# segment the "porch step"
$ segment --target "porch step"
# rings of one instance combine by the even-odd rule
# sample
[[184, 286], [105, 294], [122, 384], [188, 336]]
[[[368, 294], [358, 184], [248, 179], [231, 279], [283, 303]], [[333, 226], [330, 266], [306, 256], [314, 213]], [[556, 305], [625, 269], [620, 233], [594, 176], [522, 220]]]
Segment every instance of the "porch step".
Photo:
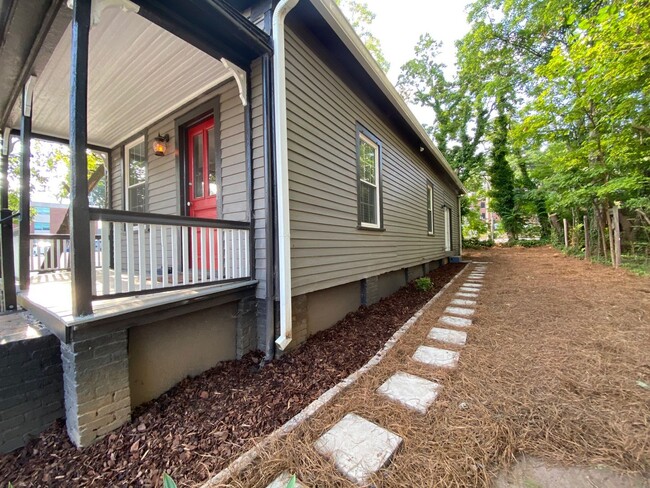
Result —
[[316, 441], [314, 445], [317, 451], [334, 462], [335, 467], [350, 481], [363, 486], [370, 476], [386, 466], [402, 442], [402, 438], [391, 432], [353, 413], [349, 413]]
[[439, 384], [414, 375], [402, 372], [398, 372], [393, 375], [377, 389], [378, 393], [392, 400], [401, 404], [407, 408], [422, 414], [426, 413], [429, 407], [435, 400], [441, 388]]

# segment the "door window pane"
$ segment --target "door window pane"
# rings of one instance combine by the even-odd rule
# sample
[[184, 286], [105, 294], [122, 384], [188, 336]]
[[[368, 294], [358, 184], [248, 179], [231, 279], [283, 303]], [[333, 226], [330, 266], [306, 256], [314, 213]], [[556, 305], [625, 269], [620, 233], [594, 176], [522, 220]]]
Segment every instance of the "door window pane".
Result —
[[192, 141], [193, 147], [193, 183], [192, 181], [194, 198], [199, 198], [204, 196], [203, 151], [203, 134], [199, 133], [194, 136]]
[[208, 183], [209, 195], [216, 195], [217, 191], [216, 172], [216, 157], [214, 145], [214, 128], [210, 128], [207, 133], [207, 140], [208, 162]]

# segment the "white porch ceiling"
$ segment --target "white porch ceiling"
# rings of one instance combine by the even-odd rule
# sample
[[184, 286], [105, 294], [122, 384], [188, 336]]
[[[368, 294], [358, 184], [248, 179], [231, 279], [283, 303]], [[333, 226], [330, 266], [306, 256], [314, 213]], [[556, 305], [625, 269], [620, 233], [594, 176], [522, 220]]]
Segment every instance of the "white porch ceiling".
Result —
[[[140, 16], [113, 8], [105, 11], [99, 24], [91, 28], [89, 54], [88, 143], [111, 148], [124, 140], [228, 77], [229, 73], [222, 63]], [[67, 139], [69, 132], [69, 106], [71, 25], [67, 30], [35, 84], [32, 123], [33, 132]], [[12, 126], [18, 129], [20, 121], [20, 111], [18, 102], [12, 114]]]

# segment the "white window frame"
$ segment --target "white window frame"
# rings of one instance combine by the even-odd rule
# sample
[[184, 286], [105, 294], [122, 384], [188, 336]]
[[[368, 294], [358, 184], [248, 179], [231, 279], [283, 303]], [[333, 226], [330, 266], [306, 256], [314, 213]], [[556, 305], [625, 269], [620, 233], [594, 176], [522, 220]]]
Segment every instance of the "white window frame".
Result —
[[148, 175], [148, 161], [145, 159], [145, 175], [143, 183], [138, 183], [134, 185], [130, 185], [130, 171], [129, 150], [133, 147], [140, 144], [145, 144], [145, 154], [147, 150], [145, 142], [145, 136], [143, 135], [124, 145], [124, 168], [123, 172], [124, 178], [124, 186], [125, 190], [124, 195], [124, 207], [127, 211], [131, 210], [130, 197], [130, 189], [140, 186], [145, 186], [145, 207], [144, 212], [146, 209], [146, 183]]
[[434, 197], [433, 184], [429, 182], [427, 184], [427, 234], [433, 237], [435, 228], [434, 225]]
[[[379, 163], [380, 153], [379, 145], [374, 141], [368, 137], [362, 132], [362, 131], [358, 131], [359, 143], [363, 142], [369, 145], [374, 149], [375, 157], [375, 184], [362, 179], [361, 172], [360, 147], [357, 147], [357, 155], [358, 183], [360, 188], [363, 183], [375, 187], [375, 216], [376, 224], [361, 221], [361, 214], [359, 211], [359, 225], [364, 228], [377, 229], [381, 228], [380, 190], [380, 167]], [[357, 201], [358, 205], [360, 205], [358, 194]]]
[[451, 247], [451, 208], [445, 205], [444, 207], [444, 215], [445, 237], [445, 252], [449, 252], [452, 250]]

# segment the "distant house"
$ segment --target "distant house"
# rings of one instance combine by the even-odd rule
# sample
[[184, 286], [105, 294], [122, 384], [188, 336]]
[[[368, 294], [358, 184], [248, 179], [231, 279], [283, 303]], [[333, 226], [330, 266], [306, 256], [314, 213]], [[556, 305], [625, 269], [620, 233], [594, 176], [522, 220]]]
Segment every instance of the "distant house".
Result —
[[[260, 348], [269, 357], [296, 346], [363, 304], [371, 304], [460, 253], [459, 202], [465, 188], [332, 1], [178, 0], [93, 1], [77, 0], [74, 12], [60, 0], [10, 1], [12, 16], [0, 17], [7, 41], [0, 54], [4, 74], [0, 84], [0, 113], [5, 136], [71, 142], [72, 170], [80, 183], [71, 191], [69, 262], [61, 258], [67, 247], [51, 246], [53, 271], [66, 279], [47, 280], [30, 267], [26, 256], [19, 257], [19, 304], [33, 313], [61, 339], [68, 432], [76, 445], [86, 445], [128, 420], [132, 407], [156, 397], [183, 378]], [[108, 209], [88, 208], [84, 148], [108, 154]], [[29, 249], [29, 230], [20, 237], [20, 250]]]

